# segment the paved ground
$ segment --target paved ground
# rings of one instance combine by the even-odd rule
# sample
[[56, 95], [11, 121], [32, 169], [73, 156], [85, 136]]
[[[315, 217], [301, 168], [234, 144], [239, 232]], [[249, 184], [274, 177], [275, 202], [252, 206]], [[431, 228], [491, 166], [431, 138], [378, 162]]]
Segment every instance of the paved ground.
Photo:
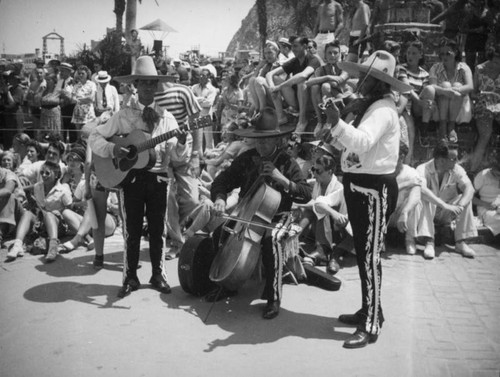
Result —
[[[80, 250], [59, 257], [55, 263], [46, 266], [39, 257], [29, 255], [12, 263], [0, 263], [1, 304], [0, 309], [0, 375], [4, 377], [113, 376], [327, 376], [450, 376], [499, 377], [500, 370], [500, 250], [489, 246], [477, 246], [478, 256], [475, 260], [465, 259], [448, 248], [440, 248], [436, 259], [427, 262], [419, 255], [411, 257], [390, 249], [383, 259], [383, 303], [386, 320], [378, 342], [363, 349], [349, 350], [342, 348], [342, 342], [354, 329], [337, 322], [337, 315], [357, 310], [360, 302], [360, 288], [354, 258], [348, 258], [338, 275], [344, 284], [336, 293], [305, 285], [284, 287], [284, 299], [280, 316], [270, 321], [261, 319], [260, 282], [250, 281], [238, 296], [217, 304], [206, 324], [202, 321], [210, 305], [184, 293], [177, 282], [177, 260], [167, 262], [169, 281], [173, 287], [172, 295], [161, 295], [147, 286], [150, 270], [147, 253], [143, 253], [143, 268], [138, 272], [144, 288], [121, 300], [115, 298], [121, 279], [121, 237], [116, 235], [106, 241], [106, 268], [96, 273], [91, 266], [93, 253]], [[5, 260], [6, 250], [1, 250], [0, 259]]]

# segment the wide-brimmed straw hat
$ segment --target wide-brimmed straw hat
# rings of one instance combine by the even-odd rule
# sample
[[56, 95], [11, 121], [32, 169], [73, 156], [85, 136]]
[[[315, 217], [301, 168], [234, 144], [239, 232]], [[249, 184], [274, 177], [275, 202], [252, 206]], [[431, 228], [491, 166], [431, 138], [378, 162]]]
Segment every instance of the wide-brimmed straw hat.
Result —
[[115, 77], [115, 81], [126, 83], [132, 83], [137, 80], [157, 80], [163, 82], [168, 82], [166, 81], [175, 82], [175, 76], [165, 75], [158, 75], [158, 73], [153, 60], [150, 56], [141, 56], [137, 58], [135, 67], [133, 71], [130, 75], [124, 76], [119, 76]]
[[272, 108], [265, 108], [258, 117], [254, 118], [251, 122], [252, 126], [245, 129], [239, 129], [234, 131], [235, 134], [241, 137], [250, 138], [270, 138], [277, 137], [293, 132], [296, 126], [295, 124], [286, 124], [279, 126], [278, 117], [275, 110]]
[[379, 50], [370, 55], [364, 63], [357, 63], [345, 61], [338, 63], [338, 67], [342, 70], [350, 74], [356, 75], [360, 73], [363, 73], [388, 84], [395, 90], [401, 92], [407, 92], [412, 90], [411, 86], [404, 83], [394, 77], [396, 65], [396, 61], [393, 55], [386, 51]]
[[108, 71], [99, 71], [97, 76], [95, 77], [95, 81], [99, 83], [107, 83], [112, 80], [111, 79], [112, 77], [106, 72]]

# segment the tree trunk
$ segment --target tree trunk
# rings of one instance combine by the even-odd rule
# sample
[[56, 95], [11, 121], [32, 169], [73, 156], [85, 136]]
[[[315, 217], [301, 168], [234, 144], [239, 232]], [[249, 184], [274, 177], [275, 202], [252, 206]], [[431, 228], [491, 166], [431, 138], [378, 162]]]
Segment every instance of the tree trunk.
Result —
[[129, 41], [131, 37], [130, 35], [130, 31], [137, 28], [136, 27], [137, 5], [137, 0], [128, 0], [126, 3], [126, 21], [125, 36], [127, 41]]
[[116, 15], [116, 33], [121, 36], [123, 33], [123, 15], [125, 11], [126, 1], [127, 0], [116, 0], [114, 1], [115, 5], [114, 12]]
[[264, 49], [267, 38], [267, 13], [266, 0], [256, 0], [257, 12], [259, 29], [260, 39], [261, 48], [260, 48], [262, 55]]

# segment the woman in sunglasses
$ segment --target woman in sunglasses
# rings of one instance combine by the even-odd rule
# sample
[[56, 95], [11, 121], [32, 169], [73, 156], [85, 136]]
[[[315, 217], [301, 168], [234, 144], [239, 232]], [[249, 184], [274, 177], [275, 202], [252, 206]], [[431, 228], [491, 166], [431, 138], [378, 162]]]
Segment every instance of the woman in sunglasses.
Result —
[[69, 186], [59, 182], [61, 175], [61, 168], [57, 163], [49, 161], [45, 161], [41, 168], [40, 173], [42, 180], [34, 185], [34, 191], [33, 195], [36, 202], [36, 207], [31, 210], [26, 210], [23, 214], [18, 224], [16, 232], [16, 238], [10, 247], [7, 256], [7, 260], [13, 260], [24, 255], [23, 242], [26, 237], [34, 225], [38, 229], [37, 223], [43, 225], [48, 236], [49, 240], [48, 251], [44, 261], [49, 262], [53, 262], [56, 258], [58, 254], [59, 240], [59, 228], [63, 229], [63, 224], [61, 212], [64, 208], [72, 203], [72, 195]]
[[458, 138], [455, 128], [457, 124], [470, 122], [472, 115], [472, 108], [469, 93], [473, 91], [473, 81], [471, 69], [462, 60], [462, 54], [457, 43], [453, 40], [445, 38], [441, 41], [439, 52], [440, 62], [434, 64], [431, 68], [429, 74], [429, 84], [435, 88], [436, 101], [439, 112], [439, 125], [438, 136], [453, 143], [458, 142]]

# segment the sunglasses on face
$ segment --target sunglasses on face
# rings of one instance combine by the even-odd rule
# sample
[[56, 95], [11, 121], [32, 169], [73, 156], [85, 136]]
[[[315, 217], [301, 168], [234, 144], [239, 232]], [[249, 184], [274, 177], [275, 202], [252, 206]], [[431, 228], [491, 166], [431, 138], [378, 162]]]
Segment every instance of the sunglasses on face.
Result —
[[311, 171], [313, 174], [321, 175], [324, 171], [324, 168], [323, 170], [321, 169], [315, 168], [317, 167], [313, 167], [312, 166]]

